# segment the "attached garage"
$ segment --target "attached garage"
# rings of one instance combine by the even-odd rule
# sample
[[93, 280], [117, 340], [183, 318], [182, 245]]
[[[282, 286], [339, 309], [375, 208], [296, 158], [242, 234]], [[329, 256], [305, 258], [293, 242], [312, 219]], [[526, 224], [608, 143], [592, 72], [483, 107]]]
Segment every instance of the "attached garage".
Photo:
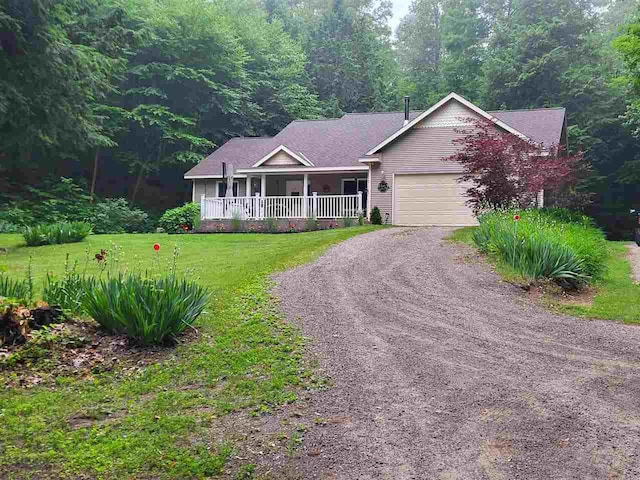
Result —
[[459, 174], [444, 173], [440, 174], [394, 174], [393, 189], [393, 223], [397, 225], [424, 226], [466, 226], [477, 225], [477, 221], [471, 210], [465, 203], [467, 199], [465, 193], [470, 184], [457, 182]]

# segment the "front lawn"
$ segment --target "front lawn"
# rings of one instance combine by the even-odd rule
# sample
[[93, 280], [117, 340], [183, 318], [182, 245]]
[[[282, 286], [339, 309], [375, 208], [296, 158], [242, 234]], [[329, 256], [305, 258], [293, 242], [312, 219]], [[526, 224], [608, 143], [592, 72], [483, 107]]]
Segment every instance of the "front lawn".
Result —
[[[548, 295], [544, 298], [544, 302], [556, 310], [573, 315], [588, 318], [616, 320], [631, 324], [640, 324], [640, 285], [633, 283], [630, 276], [630, 267], [624, 242], [612, 241], [606, 241], [608, 253], [606, 257], [605, 269], [601, 278], [593, 282], [589, 291], [583, 294], [584, 301], [575, 298], [556, 295]], [[509, 265], [495, 256], [489, 255], [485, 257], [490, 261], [500, 275], [507, 280], [517, 282], [522, 281]], [[473, 245], [472, 234], [476, 227], [464, 227], [454, 231], [449, 238], [451, 241]]]
[[220, 431], [219, 419], [233, 411], [244, 410], [247, 415], [265, 413], [278, 406], [295, 400], [297, 390], [312, 386], [314, 379], [302, 361], [302, 339], [296, 330], [283, 322], [268, 292], [269, 274], [313, 259], [331, 245], [376, 227], [354, 227], [343, 229], [285, 235], [238, 234], [218, 235], [182, 235], [150, 234], [128, 235], [94, 235], [79, 243], [27, 248], [19, 235], [0, 235], [0, 263], [12, 274], [23, 277], [31, 256], [36, 286], [40, 288], [47, 271], [61, 274], [67, 254], [82, 267], [97, 273], [98, 266], [93, 257], [96, 252], [117, 243], [124, 255], [123, 267], [142, 269], [148, 266], [156, 242], [160, 244], [160, 262], [170, 262], [176, 244], [179, 249], [178, 270], [190, 270], [190, 276], [213, 291], [213, 299], [207, 313], [197, 323], [198, 335], [194, 341], [177, 346], [163, 362], [137, 368], [115, 368], [106, 372], [90, 371], [82, 378], [59, 376], [49, 383], [24, 387], [12, 386], [11, 371], [0, 371], [0, 439], [0, 470], [16, 477], [56, 478], [85, 476], [103, 478], [198, 478], [219, 474], [235, 450], [226, 431]]

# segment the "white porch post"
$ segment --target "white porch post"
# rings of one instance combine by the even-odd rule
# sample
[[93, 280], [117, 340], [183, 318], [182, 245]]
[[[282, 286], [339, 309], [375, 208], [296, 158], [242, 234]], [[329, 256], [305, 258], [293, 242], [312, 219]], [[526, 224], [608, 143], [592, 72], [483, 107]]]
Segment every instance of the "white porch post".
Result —
[[201, 195], [200, 204], [200, 208], [201, 212], [200, 214], [201, 220], [206, 218], [205, 215], [205, 194], [203, 194]]
[[312, 198], [313, 202], [312, 209], [312, 216], [317, 218], [318, 216], [318, 203], [317, 192], [312, 192]]
[[261, 179], [261, 190], [260, 195], [261, 197], [265, 197], [266, 195], [266, 174], [262, 174]]
[[358, 191], [358, 205], [357, 209], [358, 213], [358, 216], [362, 214], [362, 207], [363, 207], [362, 203], [363, 197], [363, 193], [362, 191]]
[[303, 187], [303, 217], [306, 218], [309, 216], [308, 213], [308, 174], [306, 173], [304, 174]]
[[252, 196], [251, 191], [251, 176], [249, 175], [248, 174], [246, 178], [245, 189], [245, 197], [250, 197]]
[[255, 196], [254, 205], [254, 211], [257, 218], [262, 219], [264, 216], [263, 207], [263, 203], [259, 192], [256, 192]]

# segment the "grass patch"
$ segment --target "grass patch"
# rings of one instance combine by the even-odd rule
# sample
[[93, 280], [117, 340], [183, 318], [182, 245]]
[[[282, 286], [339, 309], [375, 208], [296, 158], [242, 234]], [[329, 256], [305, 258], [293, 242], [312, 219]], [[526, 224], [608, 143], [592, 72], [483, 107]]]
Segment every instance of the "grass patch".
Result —
[[553, 302], [553, 305], [563, 312], [582, 317], [618, 320], [631, 324], [640, 324], [640, 285], [635, 284], [631, 278], [631, 267], [627, 257], [627, 250], [624, 242], [608, 242], [609, 253], [607, 263], [607, 269], [602, 279], [594, 283], [595, 295], [590, 305], [564, 305], [560, 302]]
[[[55, 388], [43, 387], [4, 389], [0, 397], [0, 471], [46, 478], [77, 477], [84, 475], [99, 478], [199, 478], [219, 474], [234, 450], [231, 442], [213, 442], [216, 418], [243, 409], [257, 415], [294, 400], [299, 388], [312, 386], [312, 377], [302, 361], [303, 339], [295, 328], [282, 321], [275, 300], [268, 294], [269, 274], [313, 259], [332, 245], [375, 227], [356, 227], [288, 235], [193, 235], [169, 236], [165, 234], [111, 235], [89, 236], [84, 243], [25, 248], [20, 246], [19, 235], [0, 235], [0, 247], [9, 248], [0, 258], [9, 274], [23, 277], [31, 255], [36, 286], [40, 289], [47, 272], [62, 276], [67, 254], [90, 273], [99, 273], [99, 267], [93, 259], [85, 265], [85, 259], [114, 243], [121, 247], [123, 254], [122, 267], [144, 268], [153, 254], [152, 244], [160, 243], [159, 262], [171, 262], [173, 245], [181, 250], [177, 269], [188, 269], [191, 276], [212, 291], [211, 313], [202, 315], [196, 324], [200, 334], [196, 341], [176, 347], [166, 361], [143, 368], [124, 369], [94, 374], [90, 372], [83, 378], [58, 377]], [[0, 378], [10, 376], [11, 372], [2, 372]]]
[[[640, 324], [640, 285], [634, 283], [631, 279], [631, 267], [627, 257], [626, 244], [622, 242], [606, 241], [607, 254], [605, 260], [604, 272], [601, 278], [592, 283], [593, 295], [591, 301], [585, 305], [567, 304], [562, 296], [548, 296], [543, 300], [546, 305], [559, 312], [581, 317], [595, 319], [615, 320], [630, 324]], [[521, 283], [526, 280], [516, 272], [500, 258], [494, 255], [485, 256], [495, 268], [496, 272], [505, 280], [515, 283]], [[463, 243], [473, 246], [472, 232], [479, 227], [464, 227], [454, 231], [447, 239], [454, 242]]]

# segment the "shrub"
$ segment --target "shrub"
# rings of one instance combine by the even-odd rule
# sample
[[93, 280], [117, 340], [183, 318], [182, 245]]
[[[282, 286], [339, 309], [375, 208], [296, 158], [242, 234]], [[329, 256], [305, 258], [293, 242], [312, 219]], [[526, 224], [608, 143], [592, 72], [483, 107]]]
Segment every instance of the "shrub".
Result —
[[188, 203], [183, 206], [165, 211], [158, 222], [158, 226], [164, 229], [165, 232], [170, 233], [184, 233], [185, 231], [192, 230], [198, 226], [199, 226], [200, 212], [200, 205], [196, 203]]
[[17, 233], [21, 231], [21, 227], [15, 224], [3, 221], [0, 220], [0, 234], [5, 233]]
[[358, 217], [358, 223], [360, 226], [364, 226], [365, 224], [365, 218], [363, 214], [360, 214]]
[[57, 244], [72, 243], [78, 242], [82, 240], [92, 232], [91, 225], [85, 222], [63, 222], [46, 225], [40, 225], [33, 227], [26, 227], [23, 233], [24, 240], [28, 246], [33, 246]]
[[122, 198], [116, 198], [112, 199], [106, 199], [98, 203], [94, 207], [93, 212], [89, 220], [93, 228], [93, 232], [98, 234], [115, 233], [137, 233], [146, 232], [151, 229], [151, 223], [147, 214], [143, 211], [139, 209], [130, 207], [126, 200]]
[[371, 211], [370, 220], [371, 224], [377, 225], [381, 225], [382, 224], [382, 220], [381, 213], [378, 207], [374, 206]]
[[278, 227], [279, 227], [277, 219], [272, 217], [268, 217], [264, 219], [264, 225], [265, 231], [272, 233], [274, 233], [278, 231]]
[[349, 217], [343, 217], [342, 222], [343, 220], [343, 227], [346, 228], [353, 226], [354, 221], [353, 218]]
[[319, 226], [319, 222], [315, 216], [311, 216], [313, 217], [308, 217], [305, 222], [305, 230], [308, 231], [313, 231], [318, 230]]
[[521, 275], [534, 280], [544, 278], [553, 279], [564, 288], [579, 288], [592, 279], [600, 277], [604, 270], [607, 252], [603, 233], [595, 227], [589, 217], [558, 209], [533, 209], [520, 212], [520, 220], [516, 223], [513, 211], [493, 212], [480, 216], [480, 225], [472, 234], [473, 241], [482, 251], [496, 255]]
[[232, 213], [231, 226], [231, 230], [234, 232], [240, 232], [242, 229], [242, 222], [241, 213], [236, 209], [234, 209]]
[[138, 274], [129, 273], [106, 279], [97, 280], [86, 293], [82, 301], [83, 310], [105, 328], [113, 332], [124, 333], [141, 344], [158, 344], [179, 333], [192, 324], [203, 311], [209, 298], [208, 291], [193, 281], [179, 280], [173, 275], [158, 279], [145, 278]]

